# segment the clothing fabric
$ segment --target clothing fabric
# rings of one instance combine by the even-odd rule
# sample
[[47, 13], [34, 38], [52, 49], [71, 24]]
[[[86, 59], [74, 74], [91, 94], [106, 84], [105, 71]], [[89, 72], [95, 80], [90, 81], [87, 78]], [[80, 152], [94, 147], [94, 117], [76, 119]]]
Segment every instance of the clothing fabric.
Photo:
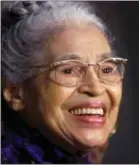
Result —
[[21, 119], [17, 113], [14, 112], [13, 113], [11, 109], [10, 111], [6, 113], [8, 117], [9, 118], [4, 118], [4, 121], [2, 125], [2, 147], [1, 152], [2, 156], [1, 157], [1, 163], [4, 164], [24, 164], [22, 163], [31, 164], [81, 164], [93, 164], [88, 159], [74, 155], [63, 150], [56, 146], [51, 143], [45, 138], [36, 130], [31, 128]]

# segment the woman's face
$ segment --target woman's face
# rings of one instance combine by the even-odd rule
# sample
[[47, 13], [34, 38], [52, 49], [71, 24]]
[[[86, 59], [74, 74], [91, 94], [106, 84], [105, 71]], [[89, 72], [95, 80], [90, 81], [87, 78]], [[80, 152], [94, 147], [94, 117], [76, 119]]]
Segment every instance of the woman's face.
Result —
[[[120, 82], [116, 84], [111, 85], [105, 84], [100, 82], [97, 77], [93, 66], [90, 66], [83, 80], [83, 83], [76, 87], [69, 87], [61, 86], [47, 79], [47, 72], [41, 74], [28, 80], [23, 84], [23, 88], [25, 108], [23, 112], [33, 124], [46, 136], [51, 137], [49, 133], [57, 135], [53, 141], [56, 142], [56, 138], [61, 139], [69, 144], [74, 148], [82, 150], [89, 150], [96, 146], [100, 146], [106, 143], [109, 135], [113, 129], [115, 125], [117, 118], [118, 111], [121, 98], [122, 88], [122, 83]], [[46, 62], [49, 58], [52, 63], [62, 58], [68, 57], [67, 54], [77, 54], [81, 61], [88, 62], [97, 62], [102, 60], [106, 58], [106, 54], [111, 54], [111, 50], [107, 40], [103, 34], [97, 29], [93, 27], [85, 27], [83, 28], [75, 27], [64, 30], [66, 31], [56, 33], [51, 36], [49, 41], [46, 46]], [[96, 110], [101, 109], [105, 110], [105, 116], [93, 115], [88, 115], [77, 116], [69, 112], [69, 110], [82, 109], [82, 108], [86, 109], [90, 108], [97, 112]]]

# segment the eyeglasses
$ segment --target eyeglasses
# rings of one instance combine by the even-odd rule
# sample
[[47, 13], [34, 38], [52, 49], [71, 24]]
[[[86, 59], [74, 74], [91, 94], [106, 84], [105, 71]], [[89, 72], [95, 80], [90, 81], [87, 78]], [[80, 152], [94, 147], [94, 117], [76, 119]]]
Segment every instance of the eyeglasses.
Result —
[[51, 65], [35, 66], [34, 68], [35, 70], [38, 69], [40, 73], [41, 72], [48, 71], [48, 79], [60, 85], [67, 87], [74, 87], [80, 85], [83, 81], [83, 79], [86, 74], [88, 70], [88, 67], [93, 66], [94, 69], [99, 81], [102, 83], [107, 84], [115, 84], [121, 81], [124, 77], [125, 70], [125, 66], [128, 60], [123, 58], [108, 58], [104, 60], [97, 63], [92, 63], [94, 62], [89, 63], [83, 62], [79, 60], [66, 60], [58, 62], [52, 63]]
[[127, 59], [121, 58], [109, 58], [97, 63], [89, 63], [83, 62], [79, 60], [66, 60], [58, 62], [56, 62], [48, 66], [40, 66], [38, 67], [46, 70], [44, 71], [49, 71], [48, 74], [48, 78], [52, 81], [60, 85], [67, 87], [74, 87], [80, 85], [83, 81], [83, 79], [87, 72], [89, 66], [93, 66], [93, 67], [98, 78], [100, 82], [107, 84], [114, 84], [119, 82], [124, 78], [125, 68], [125, 64], [127, 63]]

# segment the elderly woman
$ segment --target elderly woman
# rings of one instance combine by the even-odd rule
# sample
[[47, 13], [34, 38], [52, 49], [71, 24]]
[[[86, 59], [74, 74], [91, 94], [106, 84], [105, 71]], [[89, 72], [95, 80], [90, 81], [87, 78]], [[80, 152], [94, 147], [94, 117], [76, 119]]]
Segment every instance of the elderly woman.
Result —
[[109, 137], [115, 132], [115, 126], [122, 94], [122, 81], [124, 74], [126, 59], [116, 57], [106, 30], [105, 26], [92, 10], [87, 3], [76, 2], [36, 1], [15, 1], [13, 2], [3, 2], [2, 7], [2, 88], [3, 96], [7, 103], [10, 109], [3, 109], [4, 118], [2, 142], [2, 163], [42, 163], [100, 163], [104, 152], [107, 147]]

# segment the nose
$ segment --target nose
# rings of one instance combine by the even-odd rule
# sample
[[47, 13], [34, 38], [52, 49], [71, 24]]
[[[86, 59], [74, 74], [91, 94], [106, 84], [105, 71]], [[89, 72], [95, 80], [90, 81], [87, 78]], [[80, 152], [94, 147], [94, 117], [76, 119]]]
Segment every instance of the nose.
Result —
[[104, 85], [104, 84], [101, 83], [97, 75], [93, 66], [88, 66], [88, 68], [85, 75], [83, 77], [82, 83], [80, 85], [78, 89], [79, 91], [79, 93], [86, 94], [88, 94], [90, 96], [97, 96], [101, 95], [105, 92], [106, 88]]

